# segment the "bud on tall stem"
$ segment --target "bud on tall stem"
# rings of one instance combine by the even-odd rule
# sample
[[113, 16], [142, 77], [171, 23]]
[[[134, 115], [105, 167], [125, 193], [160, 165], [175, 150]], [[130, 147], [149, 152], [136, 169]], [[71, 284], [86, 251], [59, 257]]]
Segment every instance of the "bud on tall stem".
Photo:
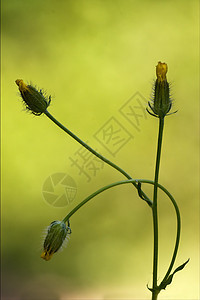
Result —
[[165, 63], [158, 62], [158, 64], [156, 67], [156, 72], [157, 78], [154, 84], [154, 89], [153, 98], [151, 104], [150, 102], [148, 103], [153, 113], [152, 113], [148, 111], [149, 113], [157, 117], [163, 118], [167, 115], [170, 110], [172, 106], [172, 102], [170, 98], [170, 89], [169, 84], [167, 80], [166, 74], [168, 69], [167, 64]]

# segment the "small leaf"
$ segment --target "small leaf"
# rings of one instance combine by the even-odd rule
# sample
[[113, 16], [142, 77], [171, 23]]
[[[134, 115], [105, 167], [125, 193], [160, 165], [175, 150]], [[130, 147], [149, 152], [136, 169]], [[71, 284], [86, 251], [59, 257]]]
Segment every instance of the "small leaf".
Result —
[[174, 272], [170, 275], [169, 276], [164, 282], [161, 282], [160, 287], [161, 289], [165, 289], [167, 285], [171, 284], [174, 274], [179, 271], [182, 270], [189, 261], [189, 258], [187, 261], [180, 266], [176, 268]]
[[177, 272], [183, 269], [185, 266], [189, 261], [189, 258], [187, 261], [177, 268], [175, 270], [173, 273], [173, 275]]
[[152, 293], [153, 292], [153, 288], [149, 288], [148, 285], [147, 283], [147, 285], [148, 291], [149, 289]]

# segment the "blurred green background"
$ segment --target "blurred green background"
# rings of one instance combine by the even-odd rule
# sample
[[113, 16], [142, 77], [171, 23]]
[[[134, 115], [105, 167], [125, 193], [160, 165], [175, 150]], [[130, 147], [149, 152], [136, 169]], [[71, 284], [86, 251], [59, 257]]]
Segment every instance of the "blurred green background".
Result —
[[[15, 300], [68, 299], [150, 299], [151, 295], [146, 286], [147, 282], [151, 287], [152, 273], [152, 218], [150, 209], [137, 195], [131, 185], [117, 187], [100, 195], [71, 218], [72, 236], [65, 250], [57, 254], [48, 263], [40, 258], [43, 231], [53, 220], [60, 220], [85, 197], [104, 185], [125, 178], [108, 165], [94, 174], [88, 166], [90, 181], [73, 166], [69, 158], [76, 158], [76, 151], [80, 148], [78, 144], [54, 125], [46, 116], [37, 117], [25, 112], [14, 80], [21, 79], [43, 88], [53, 97], [49, 111], [70, 129], [107, 157], [122, 167], [135, 178], [153, 179], [158, 124], [157, 119], [149, 116], [141, 117], [138, 130], [119, 112], [120, 108], [137, 92], [147, 101], [150, 97], [157, 61], [167, 62], [169, 69], [168, 78], [172, 85], [173, 110], [178, 109], [178, 113], [166, 118], [160, 177], [160, 182], [168, 188], [178, 202], [182, 218], [182, 231], [180, 247], [175, 268], [191, 257], [186, 269], [174, 276], [173, 284], [160, 294], [159, 299], [199, 299], [199, 175], [198, 171], [199, 119], [198, 1], [180, 1], [86, 0], [45, 1], [3, 0], [2, 5], [2, 227], [2, 269], [3, 299]], [[175, 214], [167, 198], [159, 193], [160, 249], [159, 280], [164, 276], [170, 260], [175, 237]], [[67, 207], [56, 207], [45, 200], [42, 192], [44, 183], [50, 175], [64, 173], [70, 175], [76, 183], [77, 195]], [[133, 136], [114, 156], [94, 136], [112, 116]], [[152, 196], [152, 188], [144, 186], [146, 192]]]

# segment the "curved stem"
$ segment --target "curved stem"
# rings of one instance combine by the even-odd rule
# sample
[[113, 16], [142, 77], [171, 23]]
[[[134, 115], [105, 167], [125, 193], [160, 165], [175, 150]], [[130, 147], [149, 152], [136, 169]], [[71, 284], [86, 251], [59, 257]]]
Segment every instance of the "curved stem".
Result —
[[158, 136], [157, 153], [156, 162], [155, 173], [154, 186], [153, 203], [152, 207], [153, 219], [154, 242], [153, 264], [153, 281], [152, 296], [152, 300], [153, 300], [157, 299], [157, 295], [158, 295], [157, 291], [158, 289], [157, 282], [158, 262], [158, 223], [157, 204], [157, 200], [158, 182], [159, 172], [160, 162], [161, 152], [162, 142], [164, 123], [164, 118], [159, 118], [159, 131]]
[[[168, 277], [171, 271], [175, 261], [177, 254], [179, 245], [180, 237], [181, 225], [181, 221], [179, 209], [177, 204], [175, 200], [165, 187], [158, 183], [157, 186], [159, 188], [168, 196], [172, 203], [175, 209], [177, 221], [177, 230], [175, 246], [174, 251], [170, 265], [166, 274], [162, 282], [166, 280]], [[154, 185], [154, 181], [142, 179], [137, 179], [139, 180], [130, 179], [132, 180], [128, 180], [116, 182], [108, 185], [98, 190], [90, 195], [86, 198], [73, 209], [62, 221], [66, 223], [74, 213], [78, 210], [89, 201], [96, 196], [106, 190], [118, 185], [130, 183], [135, 183], [139, 182]], [[156, 296], [155, 294], [154, 297]]]
[[[175, 262], [175, 261], [177, 254], [180, 240], [181, 226], [181, 221], [180, 212], [177, 204], [175, 200], [168, 190], [160, 184], [156, 185], [169, 197], [175, 209], [177, 222], [177, 227], [176, 240], [174, 250], [172, 257], [171, 262], [165, 276], [160, 285], [167, 279], [170, 274], [171, 271]], [[149, 180], [137, 180], [141, 182], [141, 183], [145, 183], [154, 184], [154, 182]]]
[[[100, 159], [112, 167], [117, 170], [125, 176], [126, 178], [131, 179], [133, 178], [126, 172], [121, 168], [103, 156], [97, 152], [87, 144], [84, 142], [77, 136], [67, 128], [63, 125], [56, 119], [46, 110], [45, 112], [44, 112], [47, 117], [51, 120], [58, 126], [73, 138], [80, 144]], [[152, 206], [152, 202], [146, 195], [142, 190], [141, 193], [144, 198], [143, 200], [144, 200], [150, 205], [148, 206]], [[138, 189], [137, 184], [136, 182], [132, 182], [134, 186]]]
[[67, 222], [70, 217], [79, 209], [89, 201], [96, 196], [101, 193], [105, 191], [106, 190], [118, 185], [129, 183], [136, 183], [139, 181], [131, 179], [129, 180], [119, 181], [108, 185], [101, 188], [93, 193], [87, 197], [72, 210], [63, 220], [63, 222]]

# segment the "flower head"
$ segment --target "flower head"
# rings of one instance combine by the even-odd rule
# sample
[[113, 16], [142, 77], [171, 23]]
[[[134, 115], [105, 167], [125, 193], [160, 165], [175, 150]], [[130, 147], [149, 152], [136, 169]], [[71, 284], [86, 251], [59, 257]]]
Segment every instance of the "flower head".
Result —
[[168, 68], [167, 64], [165, 63], [158, 62], [158, 64], [156, 67], [156, 72], [157, 78], [154, 84], [154, 86], [153, 91], [154, 91], [151, 103], [149, 101], [148, 103], [153, 113], [152, 113], [147, 109], [148, 112], [152, 115], [160, 118], [164, 118], [169, 112], [172, 106], [172, 102], [170, 96], [170, 90], [169, 83], [168, 83], [166, 75]]
[[166, 81], [167, 79], [166, 80], [166, 75], [168, 68], [166, 63], [164, 63], [158, 62], [158, 65], [156, 67], [156, 72], [157, 78], [159, 82]]
[[38, 116], [42, 114], [47, 108], [49, 105], [51, 101], [51, 96], [50, 96], [47, 98], [41, 90], [39, 91], [34, 87], [31, 85], [26, 85], [22, 79], [18, 79], [15, 81], [19, 88], [20, 93], [23, 100], [27, 109], [31, 111], [33, 114]]
[[68, 226], [62, 221], [53, 221], [48, 228], [47, 234], [43, 245], [44, 249], [43, 253], [41, 254], [41, 258], [42, 258], [47, 261], [51, 259], [52, 255], [60, 249], [68, 235], [71, 234], [71, 230], [69, 226], [69, 220], [68, 222]]

